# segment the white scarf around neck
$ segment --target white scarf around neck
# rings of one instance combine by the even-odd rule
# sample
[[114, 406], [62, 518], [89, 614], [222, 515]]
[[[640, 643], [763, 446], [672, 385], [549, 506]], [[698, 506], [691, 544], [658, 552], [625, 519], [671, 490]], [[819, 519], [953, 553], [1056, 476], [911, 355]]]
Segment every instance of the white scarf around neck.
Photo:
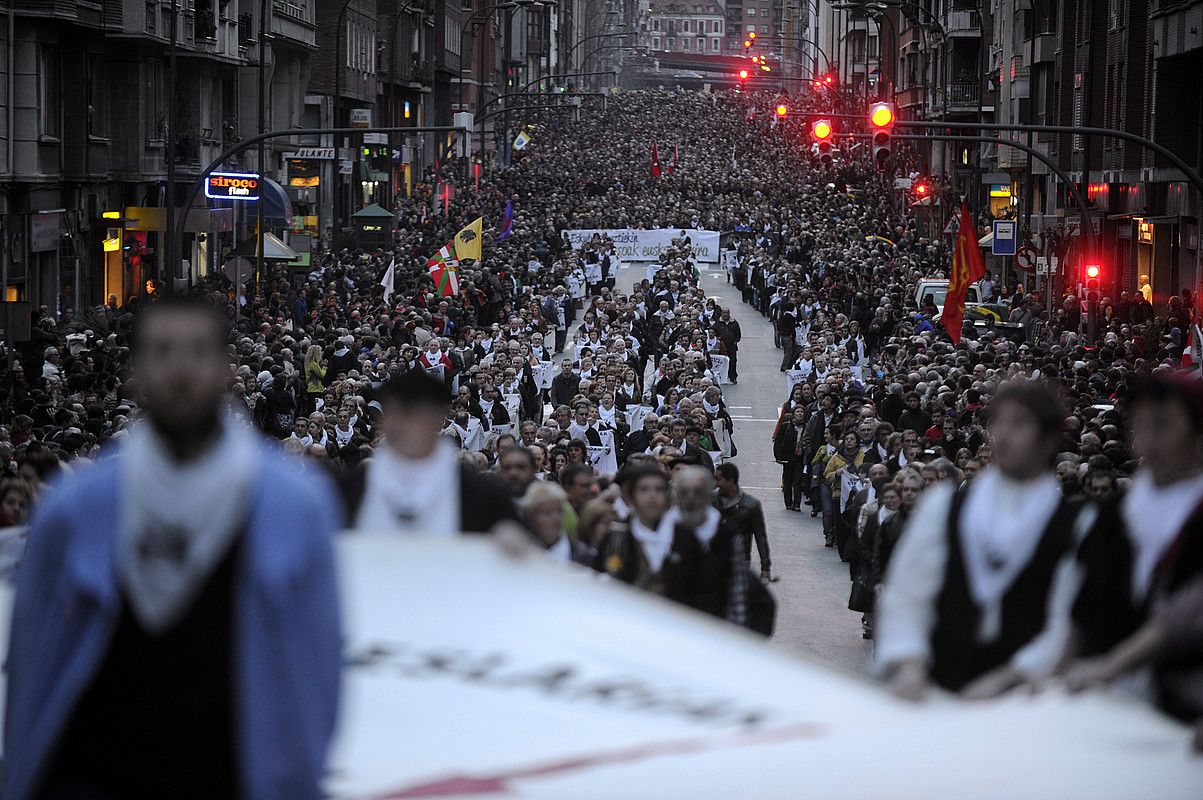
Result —
[[248, 521], [248, 502], [258, 463], [254, 439], [228, 418], [222, 418], [219, 438], [201, 455], [183, 464], [172, 457], [148, 420], [133, 426], [121, 452], [122, 490], [117, 559], [118, 575], [132, 612], [144, 629], [153, 634], [162, 633], [178, 622]]

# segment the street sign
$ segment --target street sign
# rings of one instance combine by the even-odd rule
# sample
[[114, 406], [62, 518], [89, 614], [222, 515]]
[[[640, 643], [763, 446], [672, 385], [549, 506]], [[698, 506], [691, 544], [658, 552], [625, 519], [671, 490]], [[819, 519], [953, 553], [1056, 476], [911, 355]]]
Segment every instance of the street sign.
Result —
[[991, 249], [992, 254], [996, 256], [1014, 256], [1016, 252], [1017, 230], [1017, 223], [1012, 220], [993, 220], [993, 233]]
[[911, 178], [907, 177], [898, 177], [894, 179], [894, 188], [898, 190], [908, 190], [912, 188], [913, 182]]
[[350, 121], [351, 127], [358, 128], [366, 128], [372, 126], [372, 116], [371, 109], [361, 108], [354, 108], [350, 110]]
[[225, 200], [248, 201], [258, 200], [260, 196], [260, 176], [256, 174], [242, 173], [212, 173], [207, 176], [205, 183], [205, 194], [207, 198]]
[[290, 158], [306, 160], [333, 160], [335, 156], [333, 147], [301, 147], [296, 152], [289, 155]]
[[1017, 268], [1026, 272], [1032, 272], [1036, 265], [1037, 255], [1036, 251], [1030, 246], [1025, 246], [1016, 253], [1015, 264]]
[[1043, 256], [1038, 256], [1036, 259], [1036, 274], [1039, 276], [1043, 276], [1048, 275], [1048, 258]]
[[353, 162], [350, 159], [340, 160], [339, 175], [348, 175], [352, 173]]

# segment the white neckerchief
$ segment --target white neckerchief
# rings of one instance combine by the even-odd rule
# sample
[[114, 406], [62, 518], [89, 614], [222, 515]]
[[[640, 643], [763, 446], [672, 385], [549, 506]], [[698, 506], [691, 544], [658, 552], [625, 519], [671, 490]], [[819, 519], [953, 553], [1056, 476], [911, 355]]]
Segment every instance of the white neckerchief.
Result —
[[599, 420], [611, 426], [614, 426], [615, 417], [617, 410], [617, 406], [606, 409], [603, 405], [598, 407]]
[[134, 615], [144, 629], [153, 634], [163, 633], [179, 620], [230, 547], [248, 518], [248, 502], [258, 463], [254, 438], [240, 430], [231, 418], [223, 418], [219, 438], [204, 454], [182, 465], [171, 457], [148, 421], [133, 425], [121, 451], [123, 484], [117, 558], [118, 575]]
[[[721, 515], [717, 508], [711, 506], [707, 508], [705, 520], [693, 530], [702, 546], [707, 547], [718, 531]], [[680, 511], [674, 506], [667, 513], [665, 519], [672, 527], [681, 522]]]
[[353, 437], [355, 432], [352, 424], [348, 421], [348, 428], [344, 431], [335, 424], [335, 431], [336, 443], [340, 446], [345, 446]]
[[1131, 579], [1132, 599], [1139, 603], [1147, 596], [1155, 569], [1162, 556], [1175, 540], [1192, 512], [1203, 502], [1203, 475], [1175, 482], [1162, 487], [1157, 486], [1148, 470], [1141, 469], [1137, 472], [1127, 493], [1121, 503], [1121, 512], [1129, 540], [1134, 550]]
[[561, 535], [559, 539], [546, 550], [547, 554], [554, 560], [560, 563], [567, 564], [572, 562], [572, 552], [568, 537]]
[[1017, 481], [1009, 478], [995, 467], [980, 473], [971, 484], [959, 515], [960, 537], [970, 592], [974, 600], [990, 617], [999, 607], [1003, 596], [1032, 558], [1044, 532], [1061, 500], [1060, 486], [1055, 476], [1047, 473], [1031, 481]]
[[721, 400], [719, 404], [711, 405], [703, 396], [702, 403], [703, 407], [706, 412], [713, 417], [719, 413], [721, 409]]
[[802, 373], [804, 377], [809, 376], [814, 370], [814, 364], [813, 360], [806, 360], [800, 359], [795, 363], [794, 368]]
[[637, 386], [634, 384], [624, 384], [622, 388], [623, 393], [629, 398], [633, 400], [638, 400], [638, 395]]
[[357, 528], [371, 531], [447, 537], [457, 534], [461, 526], [459, 466], [456, 448], [444, 442], [439, 442], [430, 456], [423, 459], [409, 459], [401, 456], [387, 446], [378, 448], [367, 468], [364, 496], [356, 521]]
[[667, 513], [654, 530], [649, 528], [639, 521], [638, 517], [632, 513], [630, 520], [631, 533], [639, 544], [652, 572], [656, 573], [660, 571], [672, 547], [674, 529], [672, 521]]
[[885, 523], [896, 511], [890, 511], [886, 506], [880, 506], [877, 511], [877, 522], [879, 526]]

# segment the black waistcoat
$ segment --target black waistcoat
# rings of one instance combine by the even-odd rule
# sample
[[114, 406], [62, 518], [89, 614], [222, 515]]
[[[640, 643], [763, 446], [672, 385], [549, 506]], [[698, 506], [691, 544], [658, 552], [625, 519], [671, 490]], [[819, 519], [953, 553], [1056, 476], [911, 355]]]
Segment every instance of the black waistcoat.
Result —
[[238, 798], [241, 794], [236, 744], [234, 591], [244, 536], [240, 537], [211, 575], [185, 616], [164, 634], [155, 636], [143, 630], [124, 599], [117, 627], [98, 671], [78, 702], [46, 774], [42, 800], [85, 797], [96, 800], [123, 798]]
[[1047, 599], [1057, 565], [1072, 543], [1074, 523], [1081, 508], [1080, 504], [1062, 501], [1047, 525], [1030, 561], [1017, 576], [1004, 595], [1001, 604], [1001, 623], [998, 637], [992, 642], [980, 642], [977, 635], [983, 612], [974, 601], [970, 591], [961, 540], [959, 516], [967, 491], [962, 490], [953, 495], [947, 525], [947, 555], [944, 580], [936, 601], [936, 623], [931, 637], [932, 679], [943, 688], [955, 692], [987, 672], [1005, 664], [1019, 650], [1039, 634], [1045, 626]]

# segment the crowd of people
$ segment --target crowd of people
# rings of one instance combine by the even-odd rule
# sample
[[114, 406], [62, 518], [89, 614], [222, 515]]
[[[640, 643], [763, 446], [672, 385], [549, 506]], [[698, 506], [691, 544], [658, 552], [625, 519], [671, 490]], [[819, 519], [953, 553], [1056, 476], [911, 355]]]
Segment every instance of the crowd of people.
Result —
[[[1198, 718], [1200, 588], [1198, 513], [1203, 493], [1198, 445], [1203, 407], [1192, 384], [1171, 375], [1195, 311], [1185, 293], [1156, 317], [1120, 299], [1085, 338], [1073, 302], [1046, 313], [1038, 294], [991, 283], [990, 295], [1041, 320], [1022, 341], [973, 328], [955, 345], [914, 302], [916, 280], [949, 272], [949, 243], [928, 237], [862, 153], [849, 148], [830, 166], [805, 145], [803, 113], [779, 120], [769, 93], [620, 92], [603, 112], [537, 126], [533, 143], [509, 166], [432, 204], [430, 191], [399, 199], [392, 248], [322, 253], [307, 276], [270, 275], [259, 293], [207, 276], [187, 304], [150, 295], [76, 315], [39, 310], [30, 340], [13, 346], [2, 388], [0, 513], [9, 527], [36, 516], [18, 592], [18, 638], [25, 636], [9, 698], [25, 692], [13, 713], [28, 724], [50, 689], [43, 674], [79, 665], [26, 660], [49, 606], [40, 593], [65, 566], [56, 559], [78, 502], [96, 502], [109, 451], [140, 453], [145, 464], [119, 473], [164, 497], [189, 492], [196, 500], [165, 516], [131, 503], [147, 531], [124, 532], [125, 521], [106, 518], [121, 549], [118, 647], [91, 653], [105, 680], [76, 687], [88, 703], [56, 710], [75, 747], [112, 733], [104, 717], [116, 701], [139, 703], [115, 678], [146, 634], [212, 611], [209, 588], [237, 581], [223, 555], [247, 538], [309, 514], [306, 524], [452, 535], [521, 522], [530, 546], [766, 635], [774, 627], [769, 542], [760, 503], [739, 486], [738, 454], [768, 459], [769, 442], [736, 442], [722, 387], [739, 381], [740, 323], [703, 290], [689, 230], [723, 231], [730, 279], [773, 329], [788, 387], [770, 450], [781, 466], [784, 508], [821, 517], [824, 540], [850, 567], [850, 605], [874, 641], [883, 675], [900, 694], [919, 697], [929, 684], [981, 697], [1068, 667], [1071, 684], [1087, 686], [1151, 664], [1159, 704], [1183, 719]], [[239, 493], [205, 510], [221, 483], [221, 456], [232, 470], [253, 468], [256, 458], [233, 432], [255, 430], [274, 440], [306, 477], [280, 470], [281, 498]], [[82, 757], [77, 771], [60, 759], [45, 771], [49, 738], [25, 741], [6, 780], [112, 785], [112, 766]], [[601, 233], [574, 244], [564, 232], [619, 227], [678, 231], [652, 268], [623, 271], [614, 242]], [[478, 216], [487, 226], [482, 259], [459, 264], [456, 285], [433, 280], [426, 261]], [[327, 627], [311, 632], [315, 673], [331, 678], [329, 594], [310, 598]], [[297, 558], [326, 579], [328, 552], [306, 539]], [[226, 709], [238, 687], [220, 687], [190, 702]], [[59, 472], [78, 473], [74, 493], [43, 495]], [[160, 306], [192, 320], [193, 326], [153, 326]], [[330, 721], [325, 707], [318, 718], [293, 722], [320, 739]], [[225, 321], [215, 353], [202, 306]], [[428, 175], [427, 186], [455, 183], [458, 164]], [[168, 645], [175, 658], [195, 644], [190, 627]], [[195, 532], [211, 545], [195, 556], [178, 532]], [[312, 752], [291, 733], [278, 731], [301, 762]], [[1173, 504], [1173, 520], [1152, 526], [1148, 511]], [[189, 375], [181, 366], [202, 358], [221, 369]], [[651, 143], [674, 155], [649, 173]], [[282, 650], [244, 657], [268, 671]], [[793, 99], [803, 110], [825, 102], [816, 95]], [[1177, 448], [1161, 447], [1169, 429], [1182, 435]], [[278, 612], [256, 606], [257, 625]], [[211, 399], [184, 402], [185, 387]], [[255, 562], [269, 579], [280, 564]]]

